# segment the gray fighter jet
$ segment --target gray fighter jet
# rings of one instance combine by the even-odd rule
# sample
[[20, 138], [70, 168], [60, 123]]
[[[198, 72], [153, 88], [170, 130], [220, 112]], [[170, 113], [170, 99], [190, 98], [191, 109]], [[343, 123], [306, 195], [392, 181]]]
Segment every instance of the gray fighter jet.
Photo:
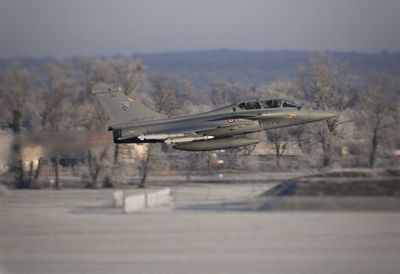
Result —
[[227, 106], [199, 114], [180, 117], [169, 117], [151, 110], [139, 102], [132, 99], [123, 94], [121, 90], [100, 82], [94, 86], [91, 93], [96, 96], [110, 120], [109, 130], [113, 130], [114, 143], [149, 143], [162, 142], [173, 145], [175, 149], [194, 151], [201, 151], [233, 148], [256, 144], [261, 141], [244, 135], [271, 129], [319, 121], [335, 117], [334, 113], [303, 109], [300, 105], [283, 99], [253, 100]]

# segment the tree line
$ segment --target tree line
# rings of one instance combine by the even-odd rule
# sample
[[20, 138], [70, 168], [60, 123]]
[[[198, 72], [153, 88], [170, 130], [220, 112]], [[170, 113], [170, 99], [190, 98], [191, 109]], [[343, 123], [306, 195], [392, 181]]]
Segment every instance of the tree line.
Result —
[[[5, 176], [18, 188], [43, 188], [42, 171], [45, 163], [52, 168], [55, 179], [54, 186], [61, 189], [60, 168], [67, 166], [62, 160], [70, 159], [69, 172], [81, 176], [83, 185], [89, 188], [107, 187], [132, 175], [140, 175], [139, 185], [144, 186], [148, 172], [168, 173], [210, 171], [212, 157], [211, 153], [194, 153], [173, 151], [166, 145], [117, 145], [110, 142], [111, 138], [100, 134], [106, 131], [107, 120], [102, 110], [89, 93], [93, 85], [101, 81], [120, 87], [126, 95], [133, 97], [156, 111], [170, 115], [187, 115], [248, 99], [277, 97], [293, 99], [304, 106], [339, 113], [337, 118], [314, 124], [272, 130], [259, 134], [275, 151], [275, 169], [286, 169], [282, 159], [287, 149], [288, 142], [295, 142], [301, 151], [301, 161], [307, 162], [307, 167], [312, 168], [389, 166], [398, 164], [393, 152], [400, 147], [399, 132], [399, 81], [386, 72], [372, 72], [366, 77], [349, 74], [345, 64], [325, 54], [316, 54], [306, 64], [298, 66], [295, 79], [270, 81], [256, 86], [238, 82], [228, 82], [217, 79], [207, 92], [197, 90], [191, 81], [174, 77], [165, 73], [150, 76], [144, 64], [130, 57], [108, 58], [94, 58], [82, 57], [77, 61], [55, 60], [36, 66], [24, 67], [15, 62], [0, 70], [0, 112], [2, 132], [7, 132], [12, 135]], [[254, 147], [225, 151], [226, 169], [258, 170], [262, 169], [254, 155]], [[36, 146], [43, 151], [30, 150], [34, 157], [29, 157], [27, 148]], [[106, 139], [94, 146], [96, 139]]]

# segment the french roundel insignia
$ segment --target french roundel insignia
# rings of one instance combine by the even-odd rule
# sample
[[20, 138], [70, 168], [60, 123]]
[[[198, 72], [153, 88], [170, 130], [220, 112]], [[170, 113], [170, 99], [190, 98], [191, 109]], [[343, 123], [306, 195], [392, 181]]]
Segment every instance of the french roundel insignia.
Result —
[[229, 118], [227, 119], [228, 123], [234, 123], [235, 119], [231, 117], [232, 118]]

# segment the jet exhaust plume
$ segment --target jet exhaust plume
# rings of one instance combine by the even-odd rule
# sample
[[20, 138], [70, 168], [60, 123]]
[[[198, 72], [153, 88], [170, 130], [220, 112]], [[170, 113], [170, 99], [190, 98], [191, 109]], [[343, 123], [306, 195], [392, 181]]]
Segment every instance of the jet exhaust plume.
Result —
[[43, 157], [51, 157], [57, 155], [78, 152], [83, 151], [98, 146], [105, 146], [113, 143], [112, 135], [110, 132], [94, 131], [70, 131], [66, 132], [43, 132], [28, 134], [23, 134], [21, 140], [23, 155], [24, 159], [29, 160], [37, 159]]

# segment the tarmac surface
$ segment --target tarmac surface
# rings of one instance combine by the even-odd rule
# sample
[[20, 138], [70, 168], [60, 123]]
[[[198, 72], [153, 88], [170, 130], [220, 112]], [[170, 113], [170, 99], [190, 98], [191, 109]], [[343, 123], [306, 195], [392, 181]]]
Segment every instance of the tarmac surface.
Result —
[[[10, 195], [0, 197], [0, 274], [55, 274], [78, 273], [98, 274], [151, 273], [301, 273], [309, 274], [319, 273], [400, 273], [400, 212], [299, 212], [242, 210], [241, 205], [275, 185], [273, 184], [220, 184], [214, 185], [202, 183], [172, 187], [174, 205], [170, 207], [148, 210], [128, 215], [123, 214], [120, 209], [111, 208], [112, 190], [10, 191]], [[132, 189], [126, 192], [132, 193], [139, 190]]]

